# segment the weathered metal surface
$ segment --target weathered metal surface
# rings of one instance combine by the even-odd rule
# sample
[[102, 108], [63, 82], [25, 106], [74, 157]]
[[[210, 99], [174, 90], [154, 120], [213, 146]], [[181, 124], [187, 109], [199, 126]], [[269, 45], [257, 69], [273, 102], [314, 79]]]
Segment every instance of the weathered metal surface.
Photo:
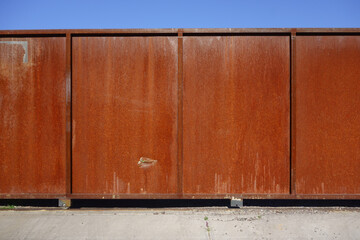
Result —
[[360, 199], [359, 154], [360, 149], [359, 98], [359, 38], [360, 28], [331, 29], [249, 29], [227, 28], [223, 29], [147, 29], [1, 30], [0, 59], [0, 198], [142, 198], [146, 199], [167, 198], [198, 198], [331, 199]]
[[54, 38], [0, 38], [0, 173], [0, 194], [36, 193], [53, 194], [65, 194], [65, 38], [56, 37]]
[[344, 34], [353, 33], [357, 34], [360, 32], [360, 28], [194, 28], [184, 29], [170, 28], [168, 29], [64, 29], [42, 30], [0, 30], [0, 35], [43, 35], [66, 34], [97, 35], [112, 34], [137, 35], [142, 35], [151, 34], [155, 35], [164, 34], [172, 34], [176, 35], [180, 30], [187, 34], [255, 34], [290, 34], [291, 31], [295, 31], [298, 33], [309, 33], [313, 34], [322, 33], [328, 34], [329, 33], [339, 34], [346, 33]]
[[183, 30], [179, 30], [178, 35], [178, 87], [177, 85], [178, 91], [178, 102], [177, 125], [178, 131], [177, 135], [178, 151], [177, 157], [178, 171], [178, 180], [177, 178], [178, 186], [178, 192], [179, 194], [183, 194]]
[[296, 158], [296, 193], [301, 194], [360, 194], [360, 77], [360, 36], [298, 36], [296, 48]]
[[73, 113], [72, 117], [73, 173], [72, 189], [73, 193], [128, 193], [146, 194], [153, 193], [177, 193], [177, 186], [177, 96], [178, 46], [176, 37], [74, 37], [73, 41], [72, 92]]
[[184, 90], [183, 94], [184, 108], [184, 133], [184, 193], [289, 193], [290, 184], [289, 149], [290, 118], [289, 114], [290, 102], [289, 98], [290, 76], [290, 49], [288, 36], [231, 36], [227, 37], [184, 37]]
[[295, 59], [296, 53], [295, 48], [296, 50], [296, 31], [292, 30], [290, 37], [291, 37], [290, 44], [290, 61], [291, 59], [290, 73], [291, 77], [290, 78], [291, 83], [290, 86], [290, 96], [291, 94], [290, 101], [290, 156], [290, 194], [294, 195], [295, 194], [296, 194], [295, 188], [296, 168], [295, 170], [296, 162], [295, 154], [296, 138], [296, 118], [295, 109], [296, 101], [295, 95], [296, 97], [295, 88], [295, 73], [296, 63]]

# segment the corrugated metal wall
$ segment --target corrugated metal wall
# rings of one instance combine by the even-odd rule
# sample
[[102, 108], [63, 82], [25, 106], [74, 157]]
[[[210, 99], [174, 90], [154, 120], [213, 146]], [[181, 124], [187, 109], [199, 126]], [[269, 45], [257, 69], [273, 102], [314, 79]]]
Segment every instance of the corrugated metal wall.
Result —
[[151, 30], [100, 30], [0, 31], [0, 198], [231, 198], [360, 198], [360, 44], [359, 29], [157, 29]]

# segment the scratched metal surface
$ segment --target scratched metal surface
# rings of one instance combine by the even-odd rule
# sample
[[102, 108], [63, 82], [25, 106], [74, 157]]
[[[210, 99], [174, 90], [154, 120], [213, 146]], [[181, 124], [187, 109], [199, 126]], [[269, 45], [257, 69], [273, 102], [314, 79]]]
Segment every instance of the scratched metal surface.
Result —
[[72, 138], [73, 150], [73, 193], [103, 193], [107, 194], [126, 193], [132, 194], [161, 193], [175, 193], [177, 189], [177, 120], [177, 37], [73, 37], [73, 134]]
[[56, 37], [54, 38], [0, 38], [0, 173], [0, 194], [32, 193], [65, 194], [65, 38]]
[[296, 193], [309, 194], [360, 194], [360, 84], [360, 36], [298, 36], [296, 40], [296, 110]]
[[184, 193], [289, 193], [289, 106], [289, 84], [290, 80], [289, 71], [289, 36], [231, 36], [227, 37], [184, 37]]

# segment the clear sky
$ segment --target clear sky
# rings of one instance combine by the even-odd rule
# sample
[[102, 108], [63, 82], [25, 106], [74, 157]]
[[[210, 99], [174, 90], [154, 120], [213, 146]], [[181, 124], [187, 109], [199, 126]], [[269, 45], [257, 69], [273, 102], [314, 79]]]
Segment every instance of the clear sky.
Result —
[[187, 0], [179, 0], [175, 1], [167, 0], [129, 0], [125, 1], [105, 0], [62, 0], [0, 0], [0, 30], [15, 29], [75, 29], [94, 28], [98, 29], [115, 28], [248, 28], [313, 27], [324, 27], [328, 28], [337, 27], [360, 27], [360, 0], [269, 0], [209, 0], [205, 1]]

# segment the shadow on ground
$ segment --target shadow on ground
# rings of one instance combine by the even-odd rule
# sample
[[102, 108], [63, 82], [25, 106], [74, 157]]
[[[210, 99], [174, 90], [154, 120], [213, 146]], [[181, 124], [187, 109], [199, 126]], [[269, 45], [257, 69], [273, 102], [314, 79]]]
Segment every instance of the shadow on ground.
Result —
[[[120, 199], [112, 200], [106, 199], [102, 200], [94, 199], [73, 199], [71, 208], [87, 208], [91, 207], [98, 208], [175, 208], [198, 207], [230, 207], [230, 200], [226, 199], [190, 199], [192, 200], [184, 199], [166, 199], [150, 200], [128, 199]], [[360, 207], [360, 200], [275, 200], [253, 199], [244, 199], [244, 206], [254, 207], [258, 206], [259, 207]], [[0, 199], [0, 206], [19, 206], [42, 207], [58, 207], [58, 199]]]

